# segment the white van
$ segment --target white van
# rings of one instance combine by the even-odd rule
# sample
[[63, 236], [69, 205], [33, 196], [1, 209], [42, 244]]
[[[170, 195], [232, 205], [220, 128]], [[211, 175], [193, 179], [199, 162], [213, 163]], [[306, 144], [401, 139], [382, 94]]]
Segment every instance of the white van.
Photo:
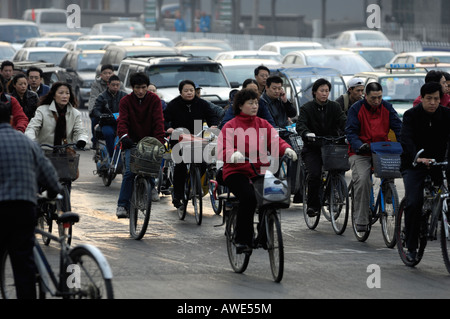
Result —
[[29, 9], [25, 10], [23, 16], [23, 20], [28, 21], [32, 21], [36, 23], [41, 30], [48, 32], [57, 30], [59, 31], [63, 31], [67, 30], [67, 20], [68, 14], [66, 10], [60, 9], [51, 8], [47, 9], [43, 8], [39, 8], [37, 9]]

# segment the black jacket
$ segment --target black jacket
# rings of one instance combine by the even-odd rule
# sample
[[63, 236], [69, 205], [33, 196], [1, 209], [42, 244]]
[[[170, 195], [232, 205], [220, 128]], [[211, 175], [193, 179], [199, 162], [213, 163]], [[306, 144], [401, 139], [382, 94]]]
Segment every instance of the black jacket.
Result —
[[105, 91], [98, 96], [95, 102], [94, 107], [92, 111], [92, 117], [96, 118], [100, 118], [101, 114], [111, 114], [119, 112], [119, 103], [121, 99], [127, 95], [127, 93], [123, 91], [119, 90], [117, 94], [113, 96], [107, 88]]

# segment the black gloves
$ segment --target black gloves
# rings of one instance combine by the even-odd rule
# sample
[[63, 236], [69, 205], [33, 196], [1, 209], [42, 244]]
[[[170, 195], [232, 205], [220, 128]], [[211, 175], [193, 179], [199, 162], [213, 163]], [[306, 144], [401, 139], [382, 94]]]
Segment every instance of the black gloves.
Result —
[[358, 149], [356, 153], [359, 154], [367, 154], [371, 152], [371, 149], [369, 144], [367, 143], [365, 143], [361, 145], [359, 149]]
[[124, 150], [129, 149], [131, 149], [133, 147], [134, 143], [132, 139], [128, 137], [124, 137], [121, 142], [122, 143], [122, 147]]
[[76, 143], [76, 147], [79, 149], [83, 149], [86, 145], [86, 142], [82, 140], [80, 140]]

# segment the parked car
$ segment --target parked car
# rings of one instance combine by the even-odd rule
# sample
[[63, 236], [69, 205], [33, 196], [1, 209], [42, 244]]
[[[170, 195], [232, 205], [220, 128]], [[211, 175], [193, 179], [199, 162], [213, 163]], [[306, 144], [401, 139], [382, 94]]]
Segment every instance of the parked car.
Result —
[[90, 33], [92, 35], [119, 35], [123, 37], [132, 37], [136, 36], [136, 33], [132, 30], [131, 30], [129, 26], [115, 23], [98, 23], [93, 26]]
[[53, 48], [33, 47], [28, 48], [22, 48], [16, 52], [13, 58], [13, 62], [20, 61], [32, 61], [47, 62], [52, 63], [56, 65], [59, 65], [61, 61], [64, 56], [68, 51], [67, 49], [63, 48]]
[[112, 42], [108, 41], [102, 41], [98, 40], [86, 41], [81, 40], [77, 41], [71, 41], [66, 43], [63, 47], [70, 51], [83, 50], [100, 50], [104, 48], [106, 46]]
[[294, 51], [287, 54], [283, 60], [283, 64], [295, 64], [305, 66], [317, 66], [337, 69], [342, 75], [346, 83], [355, 73], [374, 70], [368, 62], [360, 56], [352, 52], [340, 50], [328, 49], [324, 49], [322, 50], [314, 50]]
[[177, 46], [176, 48], [181, 54], [186, 55], [198, 56], [207, 57], [213, 59], [215, 59], [216, 55], [219, 54], [225, 50], [223, 49], [218, 47], [208, 46]]
[[258, 50], [237, 50], [233, 51], [227, 51], [219, 53], [215, 58], [215, 60], [219, 60], [240, 59], [268, 59], [276, 61], [281, 63], [283, 56], [280, 54], [275, 52]]
[[30, 38], [39, 37], [40, 33], [38, 26], [34, 22], [30, 22], [21, 20], [9, 19], [0, 19], [0, 41], [9, 42], [16, 50], [20, 49], [25, 41]]
[[10, 43], [6, 42], [0, 42], [0, 61], [5, 60], [11, 60], [13, 57], [16, 51], [12, 45]]
[[65, 55], [60, 64], [60, 67], [64, 69], [58, 73], [59, 78], [61, 81], [65, 81], [71, 84], [75, 94], [79, 102], [79, 106], [82, 108], [89, 99], [91, 87], [96, 77], [96, 69], [105, 53], [105, 50], [78, 50], [76, 51], [70, 51]]
[[226, 41], [213, 39], [200, 38], [198, 39], [190, 39], [182, 40], [176, 43], [175, 45], [176, 47], [183, 46], [215, 46], [223, 49], [224, 50], [229, 50], [229, 51], [233, 50], [231, 46]]
[[23, 20], [28, 21], [32, 21], [36, 23], [40, 29], [44, 31], [65, 30], [70, 30], [67, 26], [67, 20], [68, 14], [66, 10], [53, 8], [36, 8], [34, 9], [28, 9], [24, 11], [23, 16]]
[[383, 32], [374, 30], [348, 30], [342, 32], [338, 34], [335, 40], [335, 47], [363, 47], [367, 46], [372, 47], [387, 47], [392, 48], [392, 43], [386, 36]]
[[33, 38], [27, 39], [23, 46], [23, 48], [30, 47], [56, 47], [60, 48], [64, 46], [66, 43], [71, 41], [71, 39], [69, 38], [63, 38], [49, 37], [51, 38], [44, 37], [40, 37], [38, 38]]
[[240, 87], [246, 79], [250, 78], [254, 78], [254, 70], [259, 66], [263, 65], [268, 67], [269, 69], [279, 67], [282, 65], [281, 63], [273, 60], [267, 59], [230, 59], [226, 60], [217, 60], [222, 66], [227, 78], [233, 87]]
[[131, 92], [130, 79], [130, 75], [136, 72], [144, 72], [150, 77], [150, 81], [156, 85], [164, 100], [168, 102], [179, 95], [178, 85], [182, 81], [188, 79], [195, 81], [196, 84], [202, 87], [202, 98], [207, 99], [218, 105], [225, 106], [229, 98], [229, 93], [232, 88], [223, 71], [221, 64], [208, 58], [198, 57], [176, 57], [173, 56], [169, 57], [131, 58], [124, 59], [120, 64], [117, 74], [123, 83], [127, 92]]
[[269, 51], [274, 52], [280, 54], [284, 57], [288, 53], [293, 51], [306, 50], [310, 50], [323, 49], [323, 45], [317, 42], [303, 41], [276, 41], [267, 43], [260, 47], [259, 51]]
[[343, 50], [350, 51], [360, 55], [362, 57], [375, 69], [384, 69], [386, 64], [390, 62], [393, 57], [395, 56], [395, 52], [391, 48], [373, 47], [361, 47], [359, 48], [340, 48]]

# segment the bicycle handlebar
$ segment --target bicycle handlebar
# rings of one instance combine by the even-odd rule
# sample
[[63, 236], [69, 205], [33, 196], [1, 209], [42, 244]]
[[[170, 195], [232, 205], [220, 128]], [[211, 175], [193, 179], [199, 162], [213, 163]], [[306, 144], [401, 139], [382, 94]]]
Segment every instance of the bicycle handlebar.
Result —
[[57, 149], [57, 150], [66, 148], [74, 146], [76, 146], [76, 143], [67, 143], [69, 144], [59, 145], [53, 145], [45, 144], [41, 144], [41, 147], [48, 147], [53, 149]]
[[[428, 164], [432, 166], [447, 166], [448, 164], [448, 162], [447, 161], [441, 162], [436, 162], [436, 160], [434, 159], [430, 159], [430, 161]], [[419, 156], [426, 150], [422, 149], [416, 154], [416, 155], [413, 162], [413, 167], [415, 167], [419, 164], [421, 164], [426, 165], [423, 163], [419, 163], [416, 161], [420, 158]]]

